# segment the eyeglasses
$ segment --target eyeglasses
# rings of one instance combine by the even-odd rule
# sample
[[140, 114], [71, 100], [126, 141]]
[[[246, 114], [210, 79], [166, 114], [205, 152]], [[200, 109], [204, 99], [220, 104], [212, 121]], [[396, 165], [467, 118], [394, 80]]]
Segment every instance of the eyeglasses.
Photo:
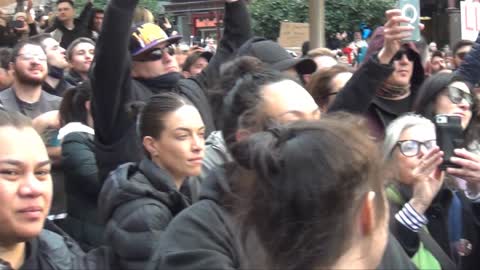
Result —
[[405, 140], [401, 141], [397, 141], [396, 146], [398, 146], [400, 151], [404, 156], [408, 157], [412, 157], [418, 155], [422, 146], [423, 146], [428, 150], [430, 150], [434, 148], [437, 144], [436, 145], [436, 140], [430, 140], [423, 142], [418, 141], [414, 140]]
[[169, 47], [160, 48], [156, 48], [144, 54], [134, 57], [135, 61], [145, 62], [152, 61], [156, 61], [162, 59], [164, 55], [164, 53], [167, 53], [172, 56], [175, 54], [174, 48], [171, 46], [167, 46]]
[[18, 55], [21, 59], [22, 60], [26, 61], [30, 61], [34, 59], [35, 58], [39, 61], [46, 61], [47, 59], [46, 55], [38, 54], [25, 53], [23, 54], [18, 54]]
[[464, 99], [471, 107], [473, 104], [473, 96], [469, 93], [465, 92], [458, 88], [451, 86], [450, 85], [447, 89], [447, 90], [446, 94], [451, 102], [455, 104], [460, 104]]
[[398, 61], [402, 59], [404, 54], [405, 55], [406, 55], [408, 60], [412, 62], [416, 59], [415, 58], [414, 53], [409, 50], [405, 50], [403, 49], [399, 51], [398, 51], [393, 58], [392, 61]]

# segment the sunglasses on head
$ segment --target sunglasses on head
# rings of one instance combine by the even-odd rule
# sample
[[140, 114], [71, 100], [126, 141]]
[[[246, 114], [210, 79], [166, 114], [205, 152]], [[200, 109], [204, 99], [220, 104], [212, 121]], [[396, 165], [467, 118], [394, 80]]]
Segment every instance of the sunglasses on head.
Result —
[[405, 50], [403, 49], [399, 51], [395, 54], [395, 55], [392, 60], [394, 61], [398, 61], [402, 59], [404, 55], [406, 55], [408, 60], [412, 62], [416, 59], [415, 58], [414, 53], [409, 50]]
[[404, 156], [408, 157], [412, 157], [418, 155], [422, 146], [425, 146], [426, 149], [429, 150], [433, 149], [437, 144], [436, 145], [436, 140], [430, 140], [422, 142], [415, 140], [405, 140], [401, 141], [397, 141], [396, 146], [398, 146], [400, 151]]
[[473, 96], [469, 93], [465, 92], [458, 88], [451, 86], [449, 86], [446, 93], [450, 101], [455, 104], [460, 104], [464, 99], [471, 107], [473, 104]]
[[174, 49], [171, 45], [167, 47], [161, 48], [156, 48], [146, 53], [139, 55], [135, 57], [134, 58], [135, 61], [145, 62], [152, 61], [156, 61], [162, 59], [165, 53], [168, 53], [172, 57], [175, 53]]

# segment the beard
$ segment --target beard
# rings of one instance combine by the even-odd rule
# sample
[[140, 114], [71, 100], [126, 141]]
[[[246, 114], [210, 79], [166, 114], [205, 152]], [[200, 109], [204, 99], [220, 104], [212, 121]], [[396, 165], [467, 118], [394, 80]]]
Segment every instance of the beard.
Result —
[[27, 73], [22, 70], [15, 68], [14, 68], [16, 80], [22, 84], [23, 84], [31, 86], [40, 86], [45, 80], [47, 76], [46, 72], [43, 77], [40, 78], [34, 77], [29, 76]]

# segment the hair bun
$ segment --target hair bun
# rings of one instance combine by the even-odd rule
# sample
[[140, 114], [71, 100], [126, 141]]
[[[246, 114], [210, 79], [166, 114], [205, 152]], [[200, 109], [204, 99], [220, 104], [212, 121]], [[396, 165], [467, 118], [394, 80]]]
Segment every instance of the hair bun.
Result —
[[281, 161], [279, 153], [280, 139], [272, 132], [261, 132], [251, 135], [249, 138], [234, 144], [231, 151], [233, 157], [241, 166], [250, 170], [254, 170], [260, 177], [261, 179], [270, 180], [272, 175], [276, 174], [280, 171], [281, 165]]
[[262, 70], [265, 68], [265, 64], [257, 58], [248, 56], [243, 56], [234, 61], [229, 62], [222, 66], [221, 73], [222, 83], [223, 89], [228, 89], [232, 88], [236, 81], [244, 77], [245, 75], [254, 73]]

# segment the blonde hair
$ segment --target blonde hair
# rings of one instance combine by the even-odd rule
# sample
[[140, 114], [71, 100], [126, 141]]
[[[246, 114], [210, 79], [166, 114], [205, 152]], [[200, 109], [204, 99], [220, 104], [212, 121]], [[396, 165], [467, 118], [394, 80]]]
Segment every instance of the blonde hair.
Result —
[[137, 7], [134, 12], [133, 19], [133, 25], [141, 24], [146, 23], [155, 23], [154, 17], [152, 13], [147, 9], [143, 7]]

